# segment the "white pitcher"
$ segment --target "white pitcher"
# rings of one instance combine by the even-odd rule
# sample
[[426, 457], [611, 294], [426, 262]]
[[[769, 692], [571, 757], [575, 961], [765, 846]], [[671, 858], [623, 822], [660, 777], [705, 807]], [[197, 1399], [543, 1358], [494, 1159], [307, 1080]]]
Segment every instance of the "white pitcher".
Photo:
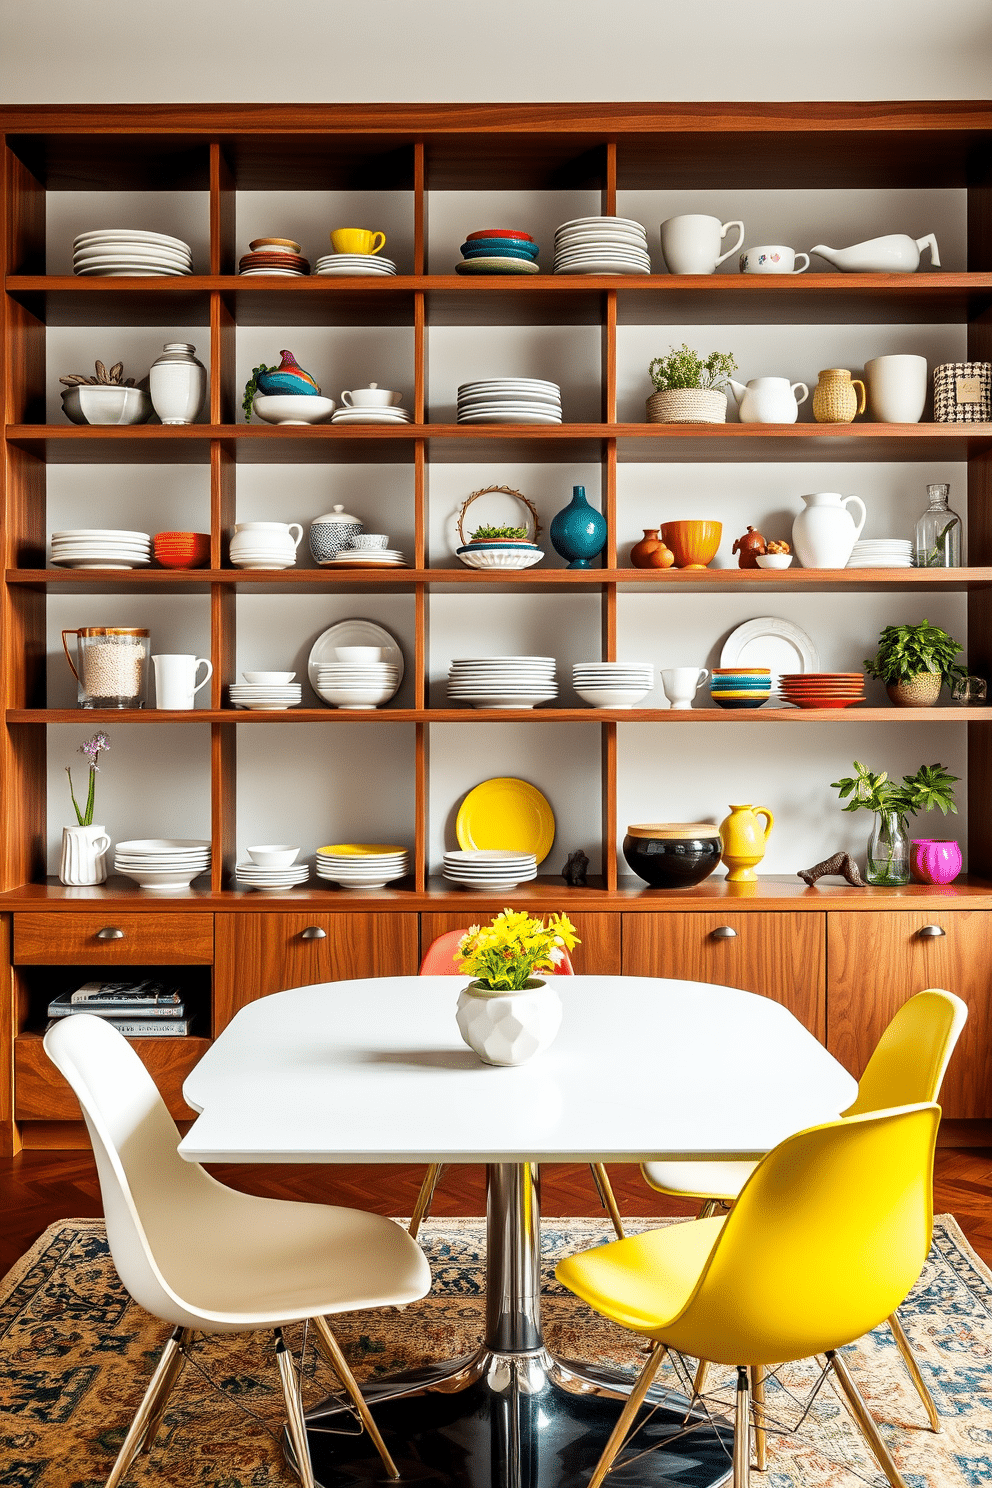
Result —
[[[793, 547], [802, 565], [807, 568], [832, 569], [845, 568], [865, 524], [866, 510], [863, 501], [855, 495], [845, 497], [833, 492], [822, 492], [804, 496], [805, 508], [794, 520], [792, 532]], [[847, 509], [848, 503], [857, 503], [861, 511], [860, 523], [856, 524]]]
[[[770, 423], [787, 424], [796, 423], [798, 416], [798, 406], [807, 399], [809, 391], [807, 385], [801, 382], [791, 384], [787, 378], [774, 376], [751, 379], [744, 385], [732, 379], [727, 379], [738, 404], [740, 423]], [[797, 396], [796, 389], [802, 389], [802, 396]]]
[[111, 845], [111, 839], [102, 825], [93, 824], [88, 826], [63, 826], [59, 879], [63, 884], [71, 886], [83, 886], [103, 883], [107, 879], [106, 853]]

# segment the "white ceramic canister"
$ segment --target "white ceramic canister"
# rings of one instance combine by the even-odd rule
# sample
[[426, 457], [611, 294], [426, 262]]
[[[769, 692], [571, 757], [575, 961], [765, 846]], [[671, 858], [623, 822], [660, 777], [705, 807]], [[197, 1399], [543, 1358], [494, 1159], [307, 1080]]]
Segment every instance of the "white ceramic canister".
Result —
[[149, 374], [149, 388], [152, 404], [163, 425], [190, 425], [199, 414], [206, 393], [207, 375], [205, 367], [195, 356], [195, 346], [188, 343], [166, 343], [161, 356], [152, 364]]
[[866, 361], [864, 381], [866, 386], [869, 411], [874, 421], [896, 423], [918, 423], [925, 408], [928, 389], [928, 365], [925, 357], [914, 354], [889, 354]]
[[83, 886], [103, 883], [107, 877], [106, 854], [111, 845], [111, 839], [102, 825], [93, 824], [88, 826], [68, 826], [63, 828], [59, 878], [64, 885]]
[[[793, 547], [802, 565], [807, 568], [830, 569], [844, 569], [865, 524], [866, 510], [863, 502], [855, 495], [844, 497], [834, 492], [822, 492], [804, 496], [805, 508], [794, 520], [792, 532]], [[861, 509], [861, 520], [857, 525], [846, 507], [853, 502]]]
[[360, 519], [345, 512], [342, 505], [335, 505], [331, 512], [317, 517], [311, 522], [309, 530], [309, 546], [314, 559], [318, 564], [332, 559], [339, 550], [350, 547], [353, 537], [365, 533], [365, 525]]

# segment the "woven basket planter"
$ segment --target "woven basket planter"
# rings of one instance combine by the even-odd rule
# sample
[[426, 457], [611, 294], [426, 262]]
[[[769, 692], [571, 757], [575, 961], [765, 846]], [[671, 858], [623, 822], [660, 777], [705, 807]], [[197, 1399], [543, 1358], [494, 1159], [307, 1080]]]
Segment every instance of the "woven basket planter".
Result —
[[670, 389], [655, 393], [646, 400], [647, 421], [651, 423], [726, 423], [727, 401], [726, 395], [720, 391], [697, 389]]
[[934, 370], [934, 422], [969, 423], [992, 422], [992, 362], [971, 361], [938, 365]]
[[933, 707], [938, 701], [942, 684], [942, 674], [938, 672], [925, 672], [907, 680], [888, 685], [886, 689], [889, 699], [896, 707]]

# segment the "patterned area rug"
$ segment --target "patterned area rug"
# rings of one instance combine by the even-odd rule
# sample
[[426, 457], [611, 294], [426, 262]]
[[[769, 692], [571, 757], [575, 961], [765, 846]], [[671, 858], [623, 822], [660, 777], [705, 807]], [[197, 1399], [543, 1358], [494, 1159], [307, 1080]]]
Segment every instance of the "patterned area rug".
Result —
[[[101, 1488], [168, 1331], [129, 1300], [110, 1262], [101, 1221], [67, 1220], [50, 1227], [0, 1284], [0, 1485], [4, 1488]], [[942, 1432], [932, 1434], [886, 1326], [844, 1354], [910, 1488], [965, 1488], [992, 1483], [992, 1274], [972, 1251], [952, 1217], [936, 1220], [934, 1242], [923, 1277], [900, 1313], [942, 1417]], [[281, 1428], [281, 1395], [269, 1337], [260, 1334], [203, 1341], [180, 1379], [154, 1450], [137, 1461], [127, 1481], [134, 1488], [276, 1488], [293, 1482], [274, 1436]], [[420, 1232], [435, 1275], [431, 1296], [401, 1312], [357, 1313], [337, 1320], [336, 1331], [359, 1377], [368, 1379], [472, 1350], [481, 1336], [483, 1222], [472, 1220], [429, 1220]], [[822, 1387], [801, 1424], [804, 1400], [817, 1381], [817, 1365], [807, 1363], [784, 1368], [768, 1386], [768, 1408], [777, 1425], [794, 1428], [771, 1437], [767, 1488], [841, 1488], [885, 1484], [831, 1384]], [[562, 1355], [636, 1371], [641, 1357], [629, 1334], [596, 1316], [556, 1284], [551, 1271], [558, 1256], [613, 1238], [610, 1228], [597, 1220], [545, 1220], [545, 1329], [550, 1346]], [[324, 1365], [305, 1349], [306, 1398], [315, 1400], [333, 1387]], [[712, 1407], [730, 1399], [730, 1374], [714, 1371]], [[630, 1220], [630, 1232], [657, 1226], [658, 1220]], [[666, 1379], [677, 1386], [674, 1366]]]

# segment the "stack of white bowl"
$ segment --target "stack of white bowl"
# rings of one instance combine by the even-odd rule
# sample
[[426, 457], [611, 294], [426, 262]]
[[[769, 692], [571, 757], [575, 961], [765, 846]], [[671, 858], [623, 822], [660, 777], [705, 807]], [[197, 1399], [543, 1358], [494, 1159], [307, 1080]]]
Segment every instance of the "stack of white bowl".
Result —
[[550, 381], [525, 378], [504, 378], [477, 381], [459, 385], [457, 393], [457, 422], [462, 423], [492, 423], [561, 424], [563, 420], [560, 386]]
[[533, 709], [536, 704], [553, 700], [558, 694], [555, 657], [502, 656], [503, 657], [454, 659], [449, 666], [448, 695], [453, 702], [466, 702], [475, 708], [512, 709]]
[[646, 231], [642, 224], [630, 219], [600, 216], [575, 219], [564, 223], [555, 232], [554, 273], [579, 274], [651, 274], [651, 265]]
[[535, 879], [537, 875], [536, 855], [527, 851], [493, 850], [454, 850], [444, 854], [442, 876], [463, 888], [502, 891], [513, 889], [521, 883]]
[[382, 888], [388, 883], [406, 876], [409, 872], [409, 851], [403, 847], [386, 844], [339, 844], [318, 849], [316, 856], [316, 871], [319, 878], [336, 883], [343, 887], [360, 888]]
[[150, 565], [152, 557], [152, 539], [149, 534], [137, 531], [106, 529], [72, 529], [52, 532], [52, 560], [55, 565], [83, 569], [131, 569]]
[[847, 564], [848, 568], [892, 568], [913, 566], [914, 548], [910, 540], [896, 539], [879, 539], [857, 541]]
[[168, 235], [143, 230], [109, 229], [91, 231], [80, 234], [74, 239], [73, 270], [76, 275], [103, 275], [115, 277], [181, 276], [192, 274], [192, 256], [188, 243]]
[[282, 890], [290, 889], [306, 882], [310, 876], [308, 864], [296, 862], [301, 848], [283, 844], [272, 844], [247, 848], [250, 861], [237, 863], [235, 874], [237, 882], [255, 889]]
[[372, 710], [391, 700], [399, 688], [400, 672], [397, 665], [382, 661], [382, 648], [363, 646], [335, 647], [336, 662], [318, 663], [316, 691], [323, 701], [342, 709], [351, 710]]
[[171, 892], [188, 889], [193, 879], [211, 869], [211, 846], [209, 840], [191, 839], [134, 839], [118, 842], [115, 852], [115, 871], [135, 880], [141, 888], [158, 892]]
[[601, 662], [577, 663], [573, 665], [573, 686], [578, 696], [595, 708], [627, 709], [635, 707], [654, 688], [654, 666], [649, 663]]
[[398, 271], [395, 262], [379, 254], [364, 254], [332, 253], [320, 257], [316, 262], [314, 274], [319, 276], [332, 275], [352, 276], [357, 275], [372, 274], [395, 276]]
[[253, 671], [243, 671], [244, 683], [231, 683], [229, 690], [230, 701], [236, 707], [254, 711], [280, 711], [296, 706], [301, 702], [302, 692], [301, 684], [294, 681], [296, 673], [291, 671]]
[[296, 564], [296, 552], [303, 535], [303, 528], [298, 523], [262, 522], [237, 523], [230, 545], [230, 558], [232, 565], [247, 569], [285, 569]]

